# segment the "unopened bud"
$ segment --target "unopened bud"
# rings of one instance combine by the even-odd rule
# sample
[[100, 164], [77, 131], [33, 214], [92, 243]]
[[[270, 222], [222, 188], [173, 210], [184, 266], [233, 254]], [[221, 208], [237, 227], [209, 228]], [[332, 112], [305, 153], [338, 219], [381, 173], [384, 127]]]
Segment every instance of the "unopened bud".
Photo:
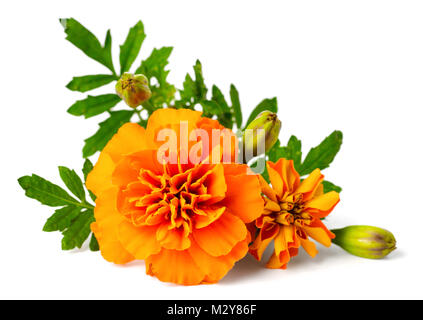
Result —
[[278, 139], [279, 134], [281, 129], [281, 121], [278, 119], [277, 114], [269, 111], [263, 111], [247, 126], [244, 132], [243, 137], [243, 145], [244, 155], [247, 161], [249, 160], [248, 158], [254, 157], [266, 152], [271, 149]]
[[370, 226], [351, 226], [341, 229], [331, 230], [337, 237], [331, 241], [336, 244], [351, 254], [361, 257], [371, 259], [380, 259], [386, 256], [391, 252], [396, 249], [396, 241], [394, 235], [387, 230], [381, 228]]
[[151, 97], [151, 91], [148, 85], [148, 79], [144, 75], [140, 74], [135, 74], [135, 75], [126, 72], [122, 76], [118, 81], [116, 85], [116, 92], [120, 98], [122, 98], [126, 103], [128, 105], [133, 108], [136, 108]]

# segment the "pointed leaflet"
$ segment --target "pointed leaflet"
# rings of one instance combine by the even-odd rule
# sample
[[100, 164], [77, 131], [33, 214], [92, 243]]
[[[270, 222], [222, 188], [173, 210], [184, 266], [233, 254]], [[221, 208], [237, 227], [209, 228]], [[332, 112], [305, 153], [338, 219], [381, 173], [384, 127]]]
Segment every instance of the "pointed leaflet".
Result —
[[43, 228], [43, 231], [47, 232], [58, 231], [62, 231], [69, 227], [74, 219], [78, 216], [81, 211], [81, 208], [70, 205], [56, 210], [54, 214], [48, 219]]
[[202, 71], [202, 67], [201, 63], [198, 59], [194, 67], [195, 80], [194, 81], [188, 73], [183, 84], [183, 90], [180, 90], [180, 94], [181, 98], [180, 100], [175, 102], [176, 106], [179, 107], [193, 108], [196, 104], [206, 99], [206, 95], [208, 90], [205, 85], [203, 76]]
[[123, 110], [121, 111], [110, 112], [110, 117], [104, 121], [99, 124], [100, 128], [98, 130], [94, 135], [89, 138], [85, 140], [85, 145], [83, 149], [83, 157], [86, 158], [92, 155], [96, 152], [102, 150], [107, 143], [123, 124], [130, 121], [131, 118], [135, 111], [129, 111]]
[[220, 113], [216, 113], [214, 114], [218, 116], [217, 119], [221, 124], [227, 128], [232, 129], [233, 127], [233, 119], [231, 109], [226, 101], [226, 100], [223, 94], [219, 88], [215, 85], [213, 85], [212, 90], [212, 101], [216, 102], [219, 106], [220, 107], [219, 109]]
[[82, 181], [81, 180], [74, 170], [69, 169], [69, 168], [61, 166], [59, 166], [59, 173], [62, 180], [70, 191], [76, 196], [83, 202], [85, 202], [85, 192]]
[[120, 46], [120, 58], [121, 74], [128, 71], [138, 55], [142, 44], [146, 36], [144, 32], [144, 28], [143, 24], [140, 20], [135, 26], [131, 28], [123, 45]]
[[[173, 48], [171, 47], [163, 47], [159, 49], [155, 48], [147, 59], [142, 61], [140, 67], [136, 70], [136, 74], [144, 74], [149, 80], [149, 85], [152, 92], [152, 95], [148, 102], [156, 109], [164, 104], [169, 104], [174, 97], [176, 91], [175, 87], [167, 82], [167, 77], [169, 73], [165, 68], [168, 64], [168, 60]], [[152, 78], [157, 79], [157, 84], [152, 83]]]
[[90, 250], [96, 252], [94, 251], [99, 251], [99, 245], [97, 240], [93, 232], [91, 235], [91, 237], [89, 245]]
[[297, 139], [293, 134], [289, 140], [287, 146], [284, 147], [280, 146], [280, 141], [278, 140], [268, 153], [269, 160], [273, 162], [277, 162], [281, 158], [283, 158], [294, 161], [294, 165], [297, 171], [299, 167], [300, 169], [302, 156], [301, 147], [301, 141]]
[[73, 18], [67, 19], [60, 19], [60, 22], [64, 28], [65, 32], [68, 36], [65, 38], [81, 50], [88, 56], [102, 64], [112, 71], [115, 75], [111, 54], [111, 36], [109, 30], [107, 33], [104, 47], [103, 48], [98, 39], [87, 29], [81, 24]]
[[342, 188], [328, 181], [324, 181], [322, 182], [324, 189], [324, 193], [327, 193], [331, 191], [335, 191], [339, 193], [342, 191]]
[[91, 208], [80, 213], [72, 223], [63, 233], [62, 246], [62, 250], [70, 250], [76, 247], [81, 248], [82, 245], [91, 233], [90, 224], [95, 221], [93, 211]]
[[245, 126], [246, 127], [248, 126], [250, 122], [254, 120], [260, 113], [267, 110], [272, 112], [277, 113], [278, 109], [277, 105], [277, 101], [276, 96], [275, 98], [269, 99], [265, 99], [257, 105], [250, 115]]
[[232, 111], [234, 115], [236, 122], [237, 127], [239, 130], [242, 126], [242, 119], [243, 121], [241, 107], [239, 98], [239, 94], [236, 88], [233, 84], [231, 84], [230, 89], [230, 94], [232, 106]]
[[109, 110], [115, 106], [115, 105], [121, 101], [121, 99], [118, 95], [114, 94], [103, 94], [105, 95], [93, 96], [89, 96], [85, 99], [76, 101], [67, 111], [69, 113], [73, 115], [78, 116], [84, 115], [85, 118], [89, 118], [97, 115]]
[[84, 181], [88, 180], [87, 179], [88, 174], [91, 172], [94, 167], [93, 163], [88, 159], [85, 159], [83, 166], [82, 172], [83, 172], [84, 177]]
[[19, 184], [25, 191], [25, 195], [38, 201], [45, 205], [56, 207], [60, 206], [73, 205], [80, 206], [79, 202], [68, 194], [65, 190], [58, 186], [52, 183], [37, 175], [33, 174], [32, 176], [25, 176], [18, 179]]
[[90, 75], [78, 77], [73, 77], [72, 81], [66, 85], [67, 88], [73, 91], [85, 92], [102, 86], [108, 84], [117, 79], [117, 77], [113, 75], [101, 74], [96, 75]]
[[313, 148], [310, 150], [300, 168], [299, 172], [301, 176], [311, 173], [314, 169], [318, 168], [322, 170], [328, 167], [340, 149], [342, 142], [343, 135], [341, 131], [335, 131], [322, 141], [318, 146]]

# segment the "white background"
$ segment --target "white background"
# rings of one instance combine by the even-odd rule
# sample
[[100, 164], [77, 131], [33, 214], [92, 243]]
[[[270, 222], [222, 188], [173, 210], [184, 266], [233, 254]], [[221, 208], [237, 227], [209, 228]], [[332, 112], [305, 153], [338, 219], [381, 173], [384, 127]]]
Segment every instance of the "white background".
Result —
[[[99, 1], [74, 1], [65, 3], [57, 1], [2, 1], [0, 13], [1, 112], [0, 247], [0, 298], [44, 298], [233, 299], [422, 298], [422, 196], [423, 18], [423, 1], [339, 1]], [[66, 114], [66, 109], [76, 100], [87, 95], [66, 90], [65, 85], [75, 76], [108, 72], [103, 66], [87, 57], [66, 40], [59, 17], [74, 17], [96, 34], [103, 43], [107, 27], [112, 29], [115, 64], [118, 68], [118, 45], [122, 44], [129, 28], [140, 19], [144, 22], [147, 37], [134, 67], [157, 46], [175, 46], [170, 62], [170, 80], [180, 88], [184, 77], [198, 57], [202, 62], [207, 85], [217, 84], [227, 95], [230, 83], [237, 84], [246, 118], [254, 106], [264, 98], [277, 97], [283, 126], [280, 139], [285, 143], [292, 133], [302, 139], [304, 151], [317, 144], [336, 128], [344, 132], [344, 144], [332, 166], [324, 171], [329, 180], [343, 187], [341, 202], [326, 221], [330, 228], [362, 223], [390, 229], [397, 237], [398, 249], [385, 260], [375, 261], [358, 258], [347, 254], [337, 247], [323, 248], [315, 259], [308, 258], [303, 252], [289, 264], [288, 270], [268, 270], [249, 257], [239, 263], [219, 284], [185, 287], [162, 283], [144, 273], [143, 261], [121, 267], [108, 263], [99, 254], [88, 251], [64, 252], [60, 250], [60, 233], [42, 233], [42, 226], [53, 210], [25, 197], [16, 180], [23, 175], [35, 173], [59, 183], [57, 165], [65, 165], [79, 170], [82, 165], [81, 151], [84, 139], [94, 133], [102, 116], [86, 120]], [[112, 86], [89, 93], [111, 92]]]

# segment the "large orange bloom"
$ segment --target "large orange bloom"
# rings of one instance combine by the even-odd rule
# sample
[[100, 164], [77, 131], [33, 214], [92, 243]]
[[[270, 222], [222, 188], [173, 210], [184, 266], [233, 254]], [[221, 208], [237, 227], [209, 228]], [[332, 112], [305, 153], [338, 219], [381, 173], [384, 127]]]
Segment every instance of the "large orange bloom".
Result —
[[292, 160], [280, 159], [276, 163], [268, 162], [267, 167], [272, 188], [262, 177], [260, 177], [265, 203], [263, 215], [255, 221], [255, 226], [259, 229], [259, 233], [250, 248], [250, 252], [257, 260], [261, 260], [264, 251], [271, 241], [274, 240], [274, 252], [267, 264], [267, 268], [281, 268], [285, 270], [290, 259], [298, 254], [298, 249], [301, 245], [309, 255], [314, 257], [318, 252], [314, 243], [307, 238], [309, 237], [328, 247], [335, 235], [327, 229], [321, 220], [330, 213], [339, 201], [339, 194], [334, 191], [324, 194], [322, 182], [324, 177], [317, 168], [306, 179], [301, 182], [300, 177], [294, 168]]
[[[95, 211], [95, 222], [90, 226], [98, 241], [102, 255], [108, 261], [121, 264], [137, 259], [145, 260], [147, 273], [163, 281], [187, 285], [218, 282], [248, 251], [248, 245], [251, 239], [245, 224], [253, 221], [259, 217], [264, 207], [259, 179], [256, 175], [247, 175], [248, 166], [234, 163], [223, 163], [209, 164], [204, 161], [196, 164], [188, 163], [163, 164], [157, 160], [157, 151], [163, 143], [157, 140], [157, 134], [164, 128], [174, 128], [178, 134], [181, 122], [188, 123], [189, 132], [199, 127], [207, 131], [223, 128], [217, 121], [201, 117], [201, 112], [182, 109], [161, 109], [154, 112], [149, 119], [147, 129], [133, 123], [124, 124], [103, 150], [97, 163], [87, 179], [87, 186], [97, 197]], [[227, 150], [220, 148], [222, 153], [229, 152], [234, 161], [234, 149]], [[217, 146], [210, 145], [210, 150]], [[179, 151], [183, 148], [178, 144]]]

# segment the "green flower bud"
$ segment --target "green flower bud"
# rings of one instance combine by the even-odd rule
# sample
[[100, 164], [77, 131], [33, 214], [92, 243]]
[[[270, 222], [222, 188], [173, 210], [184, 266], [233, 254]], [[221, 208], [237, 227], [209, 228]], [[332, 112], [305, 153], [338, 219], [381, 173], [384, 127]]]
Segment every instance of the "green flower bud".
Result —
[[281, 129], [281, 121], [278, 119], [277, 114], [269, 111], [263, 111], [247, 126], [243, 134], [243, 144], [244, 156], [247, 161], [251, 158], [259, 155], [271, 149], [278, 139], [279, 134]]
[[337, 237], [331, 241], [336, 244], [351, 254], [361, 257], [371, 259], [380, 259], [386, 256], [391, 252], [396, 249], [396, 239], [392, 233], [384, 229], [371, 226], [351, 226], [341, 229], [331, 230]]
[[144, 75], [140, 74], [133, 74], [125, 72], [122, 76], [118, 81], [116, 85], [116, 92], [120, 98], [121, 98], [125, 101], [127, 105], [133, 108], [136, 108], [151, 97], [151, 91], [148, 85], [148, 79]]

